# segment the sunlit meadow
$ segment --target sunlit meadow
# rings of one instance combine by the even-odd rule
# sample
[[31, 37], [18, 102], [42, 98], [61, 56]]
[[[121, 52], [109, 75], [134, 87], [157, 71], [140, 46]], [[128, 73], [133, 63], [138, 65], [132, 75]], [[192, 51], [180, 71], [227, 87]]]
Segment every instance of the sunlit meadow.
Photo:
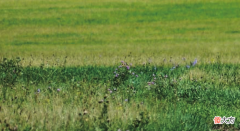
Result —
[[[22, 130], [26, 131], [35, 130], [100, 130], [104, 131], [163, 130], [167, 131], [174, 130], [240, 130], [240, 105], [240, 53], [240, 12], [240, 2], [236, 0], [163, 0], [159, 1], [153, 0], [78, 0], [0, 0], [0, 7], [0, 130]], [[214, 125], [214, 116], [228, 117], [232, 116], [236, 118], [234, 124], [222, 124]]]

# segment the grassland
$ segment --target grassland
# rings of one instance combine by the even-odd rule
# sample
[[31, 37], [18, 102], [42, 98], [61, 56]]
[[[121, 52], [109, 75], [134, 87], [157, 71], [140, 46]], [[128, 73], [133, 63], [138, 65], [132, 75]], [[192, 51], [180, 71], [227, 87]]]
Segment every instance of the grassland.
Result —
[[[122, 130], [166, 130], [240, 130], [240, 115], [239, 111], [240, 97], [240, 55], [239, 51], [240, 33], [240, 2], [236, 0], [180, 0], [176, 1], [170, 0], [163, 0], [159, 1], [153, 0], [103, 0], [99, 1], [91, 0], [86, 1], [68, 0], [0, 0], [0, 116], [0, 129], [5, 130], [98, 130]], [[214, 125], [213, 120], [215, 116], [235, 117], [235, 124]]]
[[220, 0], [213, 0], [210, 2], [201, 0], [195, 1], [188, 1], [184, 0], [176, 1], [165, 1], [157, 2], [152, 0], [134, 1], [133, 0], [127, 1], [103, 0], [101, 2], [89, 1], [76, 1], [42, 0], [38, 1], [26, 0], [16, 1], [18, 0], [2, 0], [0, 6], [0, 47], [0, 56], [13, 57], [19, 56], [25, 58], [28, 64], [31, 59], [33, 65], [39, 65], [43, 62], [43, 58], [51, 61], [56, 58], [52, 57], [53, 53], [60, 58], [68, 57], [69, 65], [90, 65], [94, 64], [99, 65], [114, 65], [131, 53], [131, 59], [126, 60], [133, 63], [142, 64], [150, 59], [158, 65], [164, 58], [169, 59], [171, 56], [177, 60], [186, 57], [188, 61], [198, 58], [202, 62], [208, 62], [220, 55], [223, 63], [239, 63], [239, 41], [240, 35], [239, 24], [240, 14], [239, 1], [233, 0], [228, 1]]

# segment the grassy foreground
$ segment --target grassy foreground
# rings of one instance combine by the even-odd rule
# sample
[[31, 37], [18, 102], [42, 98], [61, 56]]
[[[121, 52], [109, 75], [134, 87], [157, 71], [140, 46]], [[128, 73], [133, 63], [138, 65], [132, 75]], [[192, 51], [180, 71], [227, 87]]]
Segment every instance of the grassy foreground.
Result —
[[124, 1], [118, 0], [103, 0], [97, 2], [94, 0], [70, 0], [66, 1], [62, 0], [40, 0], [36, 1], [30, 0], [0, 0], [0, 57], [14, 57], [19, 56], [25, 58], [26, 61], [32, 61], [32, 65], [39, 65], [43, 63], [43, 59], [50, 62], [57, 58], [62, 59], [67, 56], [69, 65], [116, 65], [116, 63], [128, 56], [131, 51], [131, 59], [126, 60], [133, 63], [142, 64], [150, 59], [158, 65], [164, 58], [168, 59], [172, 57], [179, 61], [183, 57], [190, 58], [186, 60], [191, 60], [197, 58], [202, 61], [208, 62], [220, 54], [222, 62], [227, 63], [239, 63], [239, 57], [240, 25], [238, 24], [240, 20], [240, 2], [237, 0], [211, 0], [211, 2], [204, 0], [196, 0], [192, 1], [186, 0], [163, 0], [159, 1], [151, 0], [143, 0], [139, 1], [133, 0]]
[[[240, 70], [239, 65], [215, 63], [216, 64], [204, 64], [200, 65], [197, 63], [178, 65], [170, 68], [164, 64], [160, 66], [154, 66], [150, 64], [139, 66], [134, 65], [123, 62], [117, 67], [96, 66], [74, 67], [57, 67], [42, 65], [38, 67], [29, 66], [24, 68], [18, 63], [19, 59], [15, 61], [7, 60], [1, 62], [0, 75], [1, 82], [0, 101], [0, 128], [7, 130], [120, 130], [167, 130], [235, 130], [240, 129], [239, 124], [240, 93], [239, 89], [240, 81]], [[236, 118], [234, 124], [230, 124], [214, 125], [213, 120], [215, 116], [228, 117], [232, 116]]]

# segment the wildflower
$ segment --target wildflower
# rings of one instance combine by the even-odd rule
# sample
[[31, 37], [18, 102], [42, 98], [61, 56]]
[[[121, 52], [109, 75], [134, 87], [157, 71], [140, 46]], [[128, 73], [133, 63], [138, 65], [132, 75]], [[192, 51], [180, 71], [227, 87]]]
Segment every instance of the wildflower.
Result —
[[185, 67], [190, 68], [190, 66], [188, 65]]
[[154, 80], [156, 80], [156, 77], [154, 77]]
[[131, 66], [126, 66], [129, 71], [130, 67]]
[[114, 88], [114, 92], [115, 91], [118, 89]]
[[113, 73], [116, 74], [116, 71]]
[[128, 100], [129, 99], [125, 99], [126, 103]]
[[121, 61], [122, 65], [124, 62], [125, 61]]
[[153, 85], [154, 83], [155, 82], [150, 83]]
[[131, 74], [134, 75], [134, 72]]
[[165, 75], [165, 79], [166, 78], [169, 76]]
[[196, 58], [192, 65], [193, 66], [195, 66], [197, 64], [197, 60]]
[[58, 92], [60, 92], [60, 89], [57, 89]]
[[117, 68], [114, 70], [119, 70]]
[[155, 76], [155, 74], [152, 75]]
[[156, 70], [156, 66], [155, 65], [154, 70]]
[[116, 74], [115, 77], [118, 77], [119, 75], [120, 74]]
[[123, 66], [121, 65], [118, 67], [121, 68]]
[[135, 76], [138, 77], [138, 75]]
[[40, 89], [38, 89], [37, 92], [40, 93]]
[[176, 68], [176, 67], [175, 66], [170, 69], [173, 70]]
[[109, 92], [112, 93], [111, 89]]

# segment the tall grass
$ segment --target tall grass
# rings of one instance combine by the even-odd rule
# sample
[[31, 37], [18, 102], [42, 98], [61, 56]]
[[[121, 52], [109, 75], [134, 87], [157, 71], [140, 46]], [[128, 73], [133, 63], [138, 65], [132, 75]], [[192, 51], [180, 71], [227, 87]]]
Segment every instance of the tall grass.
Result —
[[[239, 115], [238, 109], [240, 93], [239, 90], [239, 77], [240, 69], [238, 65], [217, 63], [213, 64], [195, 64], [194, 66], [190, 63], [170, 67], [166, 65], [156, 66], [149, 64], [138, 66], [123, 62], [115, 66], [101, 66], [63, 67], [46, 67], [46, 65], [42, 65], [38, 67], [30, 66], [22, 68], [15, 66], [14, 70], [19, 70], [17, 78], [14, 82], [8, 82], [16, 72], [9, 72], [5, 70], [1, 70], [1, 88], [7, 90], [0, 92], [1, 96], [6, 95], [0, 98], [0, 114], [1, 128], [8, 130], [95, 130], [194, 130], [236, 129], [239, 129]], [[234, 125], [214, 125], [213, 120], [215, 116], [233, 116], [237, 118]], [[6, 60], [0, 64], [10, 70], [14, 67], [5, 65], [11, 60]]]

